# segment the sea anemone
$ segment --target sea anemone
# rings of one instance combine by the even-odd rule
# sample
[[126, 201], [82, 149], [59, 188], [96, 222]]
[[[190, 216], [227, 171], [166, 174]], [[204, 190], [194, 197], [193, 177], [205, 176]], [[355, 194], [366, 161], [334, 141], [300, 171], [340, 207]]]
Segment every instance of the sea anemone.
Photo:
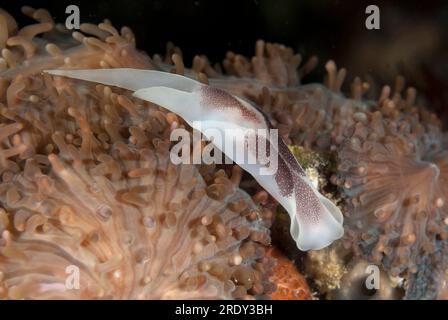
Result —
[[[416, 91], [410, 87], [404, 95], [404, 81], [399, 77], [394, 92], [386, 85], [377, 100], [365, 100], [365, 92], [374, 85], [357, 78], [353, 81], [351, 98], [341, 93], [346, 71], [330, 61], [326, 64], [327, 76], [324, 84], [303, 84], [302, 78], [318, 63], [314, 56], [300, 67], [302, 58], [290, 48], [261, 41], [256, 42], [255, 56], [250, 59], [229, 51], [222, 65], [212, 66], [206, 56], [195, 56], [190, 70], [185, 67], [180, 49], [168, 43], [166, 56], [149, 57], [136, 49], [134, 36], [129, 28], [115, 29], [107, 19], [98, 25], [82, 23], [80, 32], [69, 32], [54, 22], [47, 10], [24, 7], [22, 12], [39, 23], [19, 29], [15, 20], [6, 12], [0, 9], [0, 202], [0, 298], [266, 298], [274, 289], [273, 280], [290, 296], [302, 283], [284, 281], [284, 272], [296, 269], [277, 254], [265, 254], [273, 212], [259, 205], [267, 201], [267, 195], [250, 177], [251, 188], [260, 191], [252, 197], [239, 188], [242, 173], [237, 166], [209, 166], [173, 165], [169, 160], [169, 133], [180, 126], [191, 130], [181, 118], [165, 109], [132, 97], [129, 91], [50, 76], [41, 72], [50, 69], [134, 68], [174, 72], [224, 90], [258, 105], [287, 144], [331, 156], [327, 163], [337, 163], [337, 168], [326, 168], [324, 174], [335, 171], [331, 181], [340, 188], [325, 188], [344, 200], [346, 238], [343, 243], [353, 261], [347, 266], [327, 251], [311, 252], [308, 256], [315, 282], [324, 293], [360, 280], [365, 264], [376, 263], [390, 277], [404, 277], [407, 298], [443, 297], [446, 293], [448, 225], [448, 139], [437, 116], [416, 104]], [[80, 290], [66, 290], [67, 269], [72, 265], [80, 270]], [[360, 290], [331, 293], [345, 298], [359, 297]], [[396, 297], [390, 285], [374, 297]], [[275, 258], [281, 262], [272, 277], [272, 262]]]
[[378, 289], [373, 288], [369, 289], [366, 285], [370, 273], [366, 271], [370, 265], [367, 261], [354, 259], [347, 267], [347, 270], [345, 274], [341, 279], [340, 286], [335, 290], [331, 291], [328, 297], [329, 299], [342, 300], [392, 300], [401, 298], [403, 291], [398, 288], [396, 283], [390, 279], [385, 271], [381, 269], [378, 269]]
[[348, 208], [347, 226], [350, 234], [358, 238], [355, 244], [373, 262], [380, 263], [395, 276], [417, 272], [420, 257], [435, 253], [438, 242], [447, 238], [448, 207], [446, 203], [448, 194], [448, 155], [444, 141], [445, 137], [441, 130], [440, 122], [434, 114], [415, 106], [415, 89], [409, 89], [406, 96], [402, 97], [403, 81], [399, 78], [394, 95], [390, 95], [390, 89], [386, 86], [377, 105], [353, 126], [351, 133], [338, 152], [339, 160], [339, 173], [335, 181], [342, 187]]
[[[176, 116], [157, 106], [134, 99], [125, 91], [49, 77], [40, 72], [45, 68], [151, 67], [151, 60], [135, 49], [133, 35], [127, 27], [119, 33], [108, 21], [99, 25], [84, 24], [80, 30], [96, 37], [86, 37], [76, 32], [72, 35], [83, 44], [77, 45], [54, 23], [46, 10], [24, 7], [24, 13], [38, 20], [40, 24], [18, 30], [12, 17], [2, 10], [0, 20], [8, 28], [2, 28], [3, 51], [0, 98], [1, 181], [0, 188], [0, 297], [12, 299], [31, 298], [86, 299], [93, 298], [136, 299], [163, 298], [246, 298], [267, 296], [275, 287], [268, 281], [273, 260], [265, 256], [265, 247], [270, 241], [268, 226], [272, 213], [262, 209], [238, 186], [241, 176], [240, 168], [234, 167], [230, 176], [222, 170], [208, 169], [206, 182], [195, 165], [173, 165], [169, 160], [169, 132], [183, 123]], [[69, 270], [79, 270], [79, 289], [66, 287]], [[45, 33], [38, 40], [33, 37], [39, 33]]]

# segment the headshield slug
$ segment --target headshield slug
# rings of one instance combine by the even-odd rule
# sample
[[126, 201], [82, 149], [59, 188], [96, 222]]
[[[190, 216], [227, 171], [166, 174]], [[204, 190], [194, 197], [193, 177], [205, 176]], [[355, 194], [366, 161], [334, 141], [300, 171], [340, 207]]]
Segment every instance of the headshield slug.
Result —
[[[181, 116], [189, 125], [198, 130], [228, 157], [252, 175], [258, 183], [276, 199], [288, 212], [291, 218], [290, 232], [300, 250], [317, 250], [327, 246], [343, 235], [343, 216], [338, 207], [316, 190], [295, 158], [281, 138], [274, 139], [268, 132], [271, 128], [269, 121], [254, 105], [221, 89], [200, 83], [187, 77], [160, 71], [133, 69], [95, 69], [91, 70], [52, 70], [44, 71], [50, 74], [114, 86], [133, 91], [136, 97], [163, 107]], [[265, 142], [268, 158], [276, 160], [276, 169], [269, 172], [267, 163], [245, 161], [245, 156], [240, 154], [241, 150], [247, 150], [250, 155], [259, 159], [259, 145], [244, 148], [250, 139]], [[235, 153], [225, 149], [226, 141], [217, 137], [224, 132], [226, 139], [233, 139], [237, 146]], [[264, 130], [266, 134], [260, 134]]]

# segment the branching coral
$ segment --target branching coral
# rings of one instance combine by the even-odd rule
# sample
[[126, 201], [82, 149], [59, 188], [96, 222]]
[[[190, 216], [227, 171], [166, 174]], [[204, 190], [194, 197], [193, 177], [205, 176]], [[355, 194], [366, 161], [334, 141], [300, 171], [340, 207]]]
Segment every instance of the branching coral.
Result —
[[[247, 298], [264, 296], [274, 289], [268, 280], [273, 262], [265, 254], [264, 246], [270, 241], [267, 225], [272, 214], [256, 205], [248, 195], [238, 188], [241, 173], [236, 166], [229, 177], [223, 170], [208, 170], [207, 183], [194, 165], [173, 165], [169, 160], [169, 134], [171, 129], [182, 124], [175, 115], [153, 105], [130, 98], [128, 92], [113, 90], [108, 87], [81, 84], [40, 74], [41, 68], [128, 67], [151, 67], [151, 60], [135, 50], [133, 36], [127, 28], [122, 29], [121, 36], [107, 21], [99, 26], [83, 25], [82, 30], [96, 37], [73, 36], [83, 45], [66, 48], [66, 35], [55, 28], [47, 11], [24, 8], [24, 12], [42, 23], [17, 32], [11, 17], [2, 12], [0, 22], [8, 24], [2, 63], [0, 150], [2, 181], [0, 188], [0, 200], [3, 207], [0, 213], [0, 297], [13, 299], [26, 298], [116, 298]], [[80, 290], [66, 288], [67, 269], [70, 265], [80, 269]], [[35, 40], [34, 35], [43, 32], [43, 37]], [[47, 42], [47, 38], [55, 39], [58, 44]]]

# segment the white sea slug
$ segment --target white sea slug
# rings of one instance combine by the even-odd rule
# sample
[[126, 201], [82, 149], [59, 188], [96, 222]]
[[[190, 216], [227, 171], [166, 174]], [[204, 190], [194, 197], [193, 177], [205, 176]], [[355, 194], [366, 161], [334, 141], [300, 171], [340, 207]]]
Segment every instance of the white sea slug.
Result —
[[[300, 250], [317, 250], [327, 246], [343, 235], [343, 216], [338, 207], [316, 190], [291, 152], [281, 138], [276, 141], [270, 141], [270, 135], [266, 135], [266, 143], [270, 158], [276, 155], [277, 159], [277, 169], [270, 174], [259, 174], [266, 165], [261, 163], [251, 164], [246, 161], [244, 156], [238, 155], [238, 146], [235, 152], [226, 152], [223, 139], [216, 139], [211, 132], [221, 133], [225, 130], [232, 129], [236, 132], [253, 132], [257, 129], [263, 129], [267, 130], [271, 128], [269, 122], [261, 112], [252, 104], [223, 90], [204, 84], [183, 76], [159, 71], [132, 69], [96, 69], [92, 70], [51, 70], [45, 71], [53, 75], [100, 83], [118, 87], [133, 91], [136, 97], [159, 105], [179, 115], [191, 126], [200, 131], [209, 139], [213, 140], [213, 144], [227, 156], [252, 175], [262, 187], [270, 193], [288, 212], [291, 218], [290, 232]], [[248, 135], [235, 134], [236, 143], [247, 143]], [[248, 151], [257, 156], [257, 147]]]

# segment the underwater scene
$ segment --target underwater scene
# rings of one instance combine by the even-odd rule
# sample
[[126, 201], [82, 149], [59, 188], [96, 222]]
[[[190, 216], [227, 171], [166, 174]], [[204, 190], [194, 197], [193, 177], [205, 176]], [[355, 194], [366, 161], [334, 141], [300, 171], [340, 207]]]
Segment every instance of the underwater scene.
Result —
[[[444, 300], [448, 299], [448, 26], [448, 3], [444, 1], [304, 1], [300, 0], [206, 1], [105, 1], [30, 1], [0, 0], [0, 300]], [[178, 314], [202, 313], [183, 305]]]

